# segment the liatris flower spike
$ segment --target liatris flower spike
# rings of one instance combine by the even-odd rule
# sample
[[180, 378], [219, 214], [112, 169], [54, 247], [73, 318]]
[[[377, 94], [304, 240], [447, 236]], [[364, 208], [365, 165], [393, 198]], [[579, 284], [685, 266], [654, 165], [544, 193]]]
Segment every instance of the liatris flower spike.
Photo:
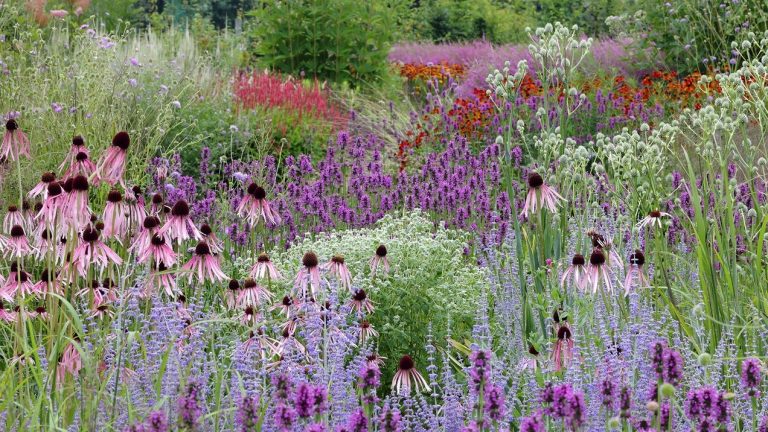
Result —
[[542, 176], [537, 173], [530, 173], [527, 180], [528, 186], [528, 191], [523, 209], [521, 215], [526, 218], [530, 215], [545, 208], [552, 213], [556, 212], [561, 202], [566, 200], [552, 188], [544, 183]]
[[15, 119], [11, 118], [6, 121], [5, 130], [0, 148], [0, 158], [7, 160], [14, 161], [18, 160], [22, 156], [26, 156], [27, 158], [31, 158], [30, 151], [30, 142], [27, 136], [19, 129], [19, 125]]
[[409, 395], [413, 389], [419, 392], [423, 392], [431, 390], [428, 384], [421, 374], [415, 368], [415, 364], [412, 358], [408, 355], [404, 355], [399, 361], [397, 371], [393, 379], [391, 387], [398, 395]]
[[125, 169], [126, 163], [127, 150], [130, 144], [130, 137], [127, 132], [121, 131], [114, 136], [110, 147], [105, 153], [98, 166], [98, 170], [103, 181], [113, 186], [118, 183], [123, 184], [124, 182], [123, 177]]

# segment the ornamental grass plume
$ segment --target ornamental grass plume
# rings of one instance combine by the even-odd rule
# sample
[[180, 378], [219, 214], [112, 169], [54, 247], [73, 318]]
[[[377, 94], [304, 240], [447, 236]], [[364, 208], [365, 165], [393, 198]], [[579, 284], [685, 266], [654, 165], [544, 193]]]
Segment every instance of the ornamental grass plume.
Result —
[[20, 130], [18, 123], [15, 118], [11, 118], [6, 121], [5, 130], [0, 147], [0, 158], [5, 160], [16, 161], [22, 156], [24, 156], [29, 159], [31, 158], [30, 151], [30, 142], [25, 133]]

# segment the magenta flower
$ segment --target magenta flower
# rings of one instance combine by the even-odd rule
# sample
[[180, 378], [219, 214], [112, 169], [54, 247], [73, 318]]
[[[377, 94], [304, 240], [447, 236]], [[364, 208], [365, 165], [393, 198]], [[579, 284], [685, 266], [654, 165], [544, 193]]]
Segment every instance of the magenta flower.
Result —
[[380, 265], [383, 269], [384, 273], [389, 273], [390, 267], [387, 257], [388, 252], [385, 245], [381, 244], [377, 248], [373, 257], [370, 259], [369, 264], [372, 272], [375, 274]]
[[128, 228], [127, 212], [123, 200], [122, 194], [117, 190], [111, 190], [108, 194], [107, 199], [102, 218], [105, 225], [103, 232], [104, 238], [116, 238], [119, 240], [127, 234]]
[[126, 163], [127, 150], [130, 144], [130, 137], [126, 131], [120, 131], [113, 138], [111, 147], [105, 153], [98, 165], [98, 170], [102, 179], [107, 183], [113, 186], [118, 183], [123, 184], [123, 179]]
[[624, 282], [625, 295], [627, 295], [635, 288], [650, 287], [650, 282], [643, 269], [643, 267], [645, 260], [643, 252], [639, 250], [635, 250], [629, 257], [628, 261], [629, 263]]
[[[190, 211], [189, 206], [185, 200], [178, 200], [171, 210], [171, 215], [160, 230], [159, 234], [164, 235], [168, 235], [177, 242], [180, 243], [189, 239], [202, 240], [202, 234], [195, 226], [190, 216]], [[206, 244], [206, 249], [210, 251], [210, 247]]]
[[322, 266], [321, 269], [336, 277], [342, 286], [348, 289], [351, 289], [351, 275], [345, 263], [344, 257], [341, 255], [334, 255], [331, 260]]
[[31, 158], [30, 151], [30, 142], [27, 136], [19, 129], [17, 121], [14, 119], [10, 119], [5, 123], [6, 130], [3, 136], [2, 142], [0, 145], [0, 158], [12, 161], [16, 161], [22, 156], [26, 156], [27, 158]]
[[40, 182], [31, 190], [29, 191], [28, 196], [30, 198], [35, 198], [40, 196], [44, 199], [47, 197], [48, 185], [56, 180], [55, 174], [51, 172], [46, 172], [42, 174]]
[[564, 288], [569, 280], [571, 284], [580, 290], [584, 289], [589, 280], [586, 265], [585, 267], [586, 261], [583, 255], [579, 254], [575, 254], [571, 260], [571, 264], [563, 273], [560, 279], [560, 286]]
[[266, 190], [254, 183], [252, 183], [248, 186], [246, 195], [242, 199], [239, 204], [237, 210], [238, 215], [244, 217], [253, 225], [258, 224], [259, 220], [263, 220], [271, 225], [280, 225], [281, 219], [278, 213], [272, 209], [268, 200], [266, 200]]
[[[89, 183], [87, 178], [81, 174], [71, 179], [71, 190], [67, 195], [64, 210], [64, 221], [75, 230], [79, 230], [90, 222], [91, 212], [89, 204]], [[66, 192], [69, 180], [63, 185]]]
[[195, 276], [200, 283], [209, 280], [214, 282], [218, 281], [220, 282], [228, 279], [221, 269], [217, 257], [212, 255], [209, 247], [206, 242], [200, 241], [195, 248], [193, 257], [185, 264], [180, 268], [184, 271], [188, 273], [187, 277], [191, 281]]
[[239, 306], [243, 307], [248, 306], [252, 306], [256, 307], [272, 300], [273, 294], [267, 289], [257, 284], [253, 278], [246, 278], [239, 293], [238, 293], [236, 301]]
[[4, 253], [3, 255], [8, 258], [13, 258], [17, 259], [25, 257], [35, 252], [34, 248], [30, 246], [24, 229], [19, 225], [14, 225], [11, 229], [9, 238], [5, 240], [3, 245]]
[[150, 242], [137, 252], [138, 254], [137, 263], [143, 263], [150, 260], [156, 265], [165, 264], [163, 265], [170, 266], [176, 264], [177, 260], [176, 254], [171, 247], [167, 244], [164, 236], [154, 234], [151, 239]]
[[552, 354], [552, 359], [555, 366], [555, 371], [560, 371], [563, 369], [568, 367], [573, 358], [574, 340], [573, 342], [571, 330], [567, 324], [561, 324], [557, 332], [557, 339]]
[[352, 297], [349, 302], [350, 307], [354, 310], [359, 313], [365, 312], [369, 314], [373, 313], [374, 308], [372, 303], [363, 289], [356, 289]]
[[84, 176], [90, 179], [91, 183], [95, 186], [99, 185], [101, 180], [97, 166], [89, 159], [89, 155], [84, 152], [80, 152], [75, 157], [72, 163], [67, 170], [64, 177], [72, 177], [80, 175]]
[[762, 365], [759, 359], [755, 358], [747, 358], [742, 361], [741, 368], [741, 383], [743, 388], [747, 389], [747, 395], [750, 397], [759, 397], [760, 393], [759, 388], [762, 381], [761, 371]]
[[408, 355], [404, 355], [399, 362], [397, 371], [393, 379], [391, 388], [398, 394], [403, 395], [409, 395], [413, 389], [419, 392], [429, 391], [431, 390], [428, 384], [421, 374], [415, 369], [415, 364], [412, 358]]
[[321, 280], [319, 268], [319, 262], [317, 256], [314, 252], [310, 251], [303, 256], [302, 265], [294, 281], [294, 294], [304, 301], [312, 299], [316, 299], [316, 294], [320, 289], [320, 282]]
[[6, 214], [3, 220], [3, 232], [10, 233], [11, 229], [16, 225], [24, 227], [28, 227], [28, 222], [22, 213], [16, 205], [10, 205]]
[[34, 293], [34, 285], [31, 281], [30, 275], [26, 272], [18, 268], [18, 264], [15, 261], [11, 264], [9, 276], [5, 279], [4, 283], [0, 289], [0, 299], [4, 300], [8, 302], [13, 302], [15, 297], [18, 295], [23, 298], [27, 295]]
[[250, 274], [250, 276], [256, 279], [266, 279], [270, 281], [282, 279], [282, 276], [271, 261], [268, 255], [263, 251], [258, 257], [256, 262], [252, 268]]
[[593, 293], [597, 293], [599, 286], [602, 285], [604, 289], [610, 293], [613, 293], [612, 273], [611, 268], [606, 263], [606, 257], [604, 251], [599, 248], [595, 248], [591, 254], [587, 270], [588, 281], [586, 285], [590, 286]]
[[59, 166], [58, 170], [63, 171], [65, 167], [71, 166], [75, 162], [76, 158], [79, 153], [84, 153], [87, 157], [88, 153], [88, 150], [85, 146], [84, 139], [79, 135], [73, 137], [71, 146], [65, 158]]
[[544, 183], [542, 176], [534, 172], [529, 174], [527, 182], [529, 187], [524, 206], [522, 210], [521, 215], [526, 218], [530, 215], [545, 208], [552, 213], [556, 212], [561, 202], [566, 200], [552, 188]]
[[60, 182], [51, 182], [48, 186], [48, 191], [47, 196], [44, 200], [41, 208], [35, 218], [39, 220], [40, 226], [43, 226], [51, 230], [55, 230], [61, 227], [66, 208], [67, 196], [63, 194], [63, 189]]
[[88, 224], [82, 233], [82, 240], [75, 250], [72, 256], [72, 261], [81, 276], [85, 278], [91, 265], [95, 265], [102, 270], [109, 264], [122, 265], [122, 259], [110, 248], [99, 239], [101, 233]]

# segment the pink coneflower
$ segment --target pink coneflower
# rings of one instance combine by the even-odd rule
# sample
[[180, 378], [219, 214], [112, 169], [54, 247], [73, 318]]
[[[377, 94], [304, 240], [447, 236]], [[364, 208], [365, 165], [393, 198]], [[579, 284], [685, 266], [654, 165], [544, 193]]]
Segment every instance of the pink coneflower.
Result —
[[[190, 216], [190, 210], [186, 200], [178, 200], [171, 210], [171, 215], [161, 229], [159, 234], [168, 234], [171, 238], [180, 243], [191, 238], [195, 240], [202, 240], [202, 234], [195, 226]], [[206, 244], [206, 248], [210, 251], [210, 247]]]
[[271, 357], [276, 353], [279, 342], [275, 339], [268, 337], [263, 330], [259, 329], [256, 332], [250, 331], [248, 340], [242, 344], [243, 353], [247, 355], [251, 349], [257, 350], [259, 354], [259, 358], [263, 361]]
[[162, 194], [156, 193], [152, 196], [151, 203], [150, 213], [157, 216], [162, 215], [164, 207], [164, 200]]
[[391, 388], [399, 395], [409, 395], [414, 388], [418, 392], [430, 391], [431, 390], [425, 379], [423, 377], [415, 368], [415, 364], [412, 358], [405, 354], [400, 360], [398, 365], [398, 369], [393, 379]]
[[611, 267], [606, 262], [606, 256], [603, 250], [599, 248], [595, 248], [591, 254], [587, 270], [588, 280], [587, 285], [589, 285], [593, 293], [597, 293], [598, 289], [602, 282], [603, 288], [612, 293], [613, 292], [612, 275]]
[[650, 287], [650, 282], [644, 271], [643, 266], [645, 262], [645, 258], [643, 252], [639, 250], [635, 250], [628, 258], [629, 265], [626, 274], [624, 282], [625, 295], [627, 295], [635, 288]]
[[[138, 253], [149, 246], [154, 235], [158, 232], [160, 225], [160, 220], [155, 216], [146, 216], [143, 221], [142, 227], [129, 249], [131, 251]], [[165, 239], [168, 241], [169, 239], [166, 235]]]
[[282, 276], [271, 261], [268, 255], [263, 251], [258, 257], [256, 262], [252, 268], [250, 274], [250, 276], [256, 279], [266, 279], [269, 281], [278, 280], [282, 279]]
[[379, 354], [374, 352], [366, 356], [366, 364], [369, 365], [374, 366], [374, 365], [380, 368], [384, 368], [385, 362], [387, 358], [379, 355]]
[[62, 295], [64, 291], [63, 287], [54, 273], [47, 269], [44, 269], [41, 274], [40, 279], [34, 286], [32, 289], [33, 292], [41, 294], [44, 296], [50, 293]]
[[60, 227], [66, 209], [67, 197], [63, 192], [62, 185], [58, 182], [53, 182], [48, 185], [48, 192], [47, 196], [43, 202], [42, 207], [36, 217], [41, 225], [52, 230], [56, 229]]
[[27, 222], [22, 212], [16, 205], [10, 205], [7, 210], [7, 212], [3, 220], [3, 232], [10, 233], [12, 227], [17, 225], [20, 226], [25, 227], [27, 226]]
[[294, 336], [294, 334], [287, 329], [283, 329], [282, 338], [279, 342], [276, 351], [276, 355], [283, 356], [289, 354], [294, 350], [306, 357], [307, 353], [306, 349]]
[[565, 287], [567, 281], [570, 279], [572, 284], [580, 290], [584, 288], [588, 280], [586, 265], [586, 261], [583, 255], [579, 254], [575, 254], [571, 260], [571, 264], [563, 273], [560, 280], [561, 287]]
[[133, 186], [130, 190], [126, 190], [124, 201], [126, 212], [126, 218], [128, 221], [128, 229], [131, 233], [136, 228], [140, 227], [142, 223], [147, 216], [144, 199], [140, 186]]
[[253, 225], [257, 225], [261, 218], [267, 223], [271, 225], [278, 225], [281, 221], [279, 214], [271, 208], [269, 201], [266, 198], [266, 191], [255, 183], [251, 183], [247, 188], [247, 192], [240, 202], [237, 209], [238, 214], [242, 217], [246, 217], [249, 222]]
[[319, 291], [321, 278], [319, 268], [319, 263], [317, 255], [313, 252], [309, 251], [302, 257], [302, 265], [296, 277], [294, 284], [294, 294], [305, 301], [310, 299], [314, 300], [317, 292]]
[[159, 288], [170, 298], [176, 298], [180, 293], [177, 287], [175, 276], [172, 272], [169, 272], [164, 263], [160, 263], [156, 269], [151, 270], [144, 284], [140, 297], [143, 298], [150, 298], [155, 291]]
[[34, 292], [34, 285], [31, 281], [30, 275], [26, 272], [18, 268], [17, 262], [12, 262], [9, 275], [0, 289], [0, 298], [9, 302], [13, 302], [16, 295], [18, 295], [22, 298]]
[[28, 316], [30, 318], [37, 318], [43, 320], [47, 320], [49, 316], [48, 312], [44, 306], [39, 306], [34, 309], [34, 311], [29, 311]]
[[[92, 212], [89, 206], [89, 196], [88, 198], [89, 184], [88, 179], [84, 176], [80, 175], [71, 179], [71, 192], [68, 193], [66, 205], [64, 211], [65, 222], [68, 222], [71, 227], [78, 230], [85, 226], [89, 221]], [[65, 188], [66, 191], [66, 183]]]
[[[93, 302], [95, 307], [112, 303], [118, 300], [114, 283], [110, 279], [106, 279], [101, 283], [97, 280], [91, 281], [91, 288], [90, 292], [93, 294]], [[78, 293], [78, 295], [83, 295], [88, 294], [89, 290], [86, 288]]]
[[71, 375], [73, 377], [77, 377], [82, 367], [82, 361], [78, 350], [73, 343], [69, 343], [61, 356], [57, 365], [56, 375], [57, 387], [59, 387], [65, 382], [67, 375]]
[[351, 275], [345, 263], [344, 257], [341, 255], [334, 255], [331, 260], [322, 266], [322, 269], [338, 279], [341, 285], [347, 289], [351, 289]]
[[87, 272], [91, 265], [96, 265], [98, 268], [103, 270], [108, 264], [113, 263], [118, 266], [122, 264], [122, 259], [110, 248], [99, 239], [100, 235], [99, 231], [88, 224], [82, 233], [82, 241], [74, 251], [72, 258], [72, 262], [82, 277], [86, 277]]
[[78, 175], [82, 175], [90, 179], [91, 184], [96, 187], [100, 184], [101, 179], [96, 166], [89, 158], [88, 154], [84, 152], [81, 152], [76, 155], [74, 160], [64, 175], [65, 178], [70, 177], [74, 177]]
[[259, 306], [264, 303], [272, 300], [273, 294], [267, 289], [257, 284], [253, 278], [246, 278], [240, 291], [237, 297], [237, 304], [241, 306]]
[[372, 303], [368, 297], [366, 292], [362, 289], [357, 289], [354, 293], [352, 297], [349, 302], [350, 307], [357, 312], [360, 313], [364, 311], [369, 314], [373, 313], [374, 308]]
[[538, 370], [540, 366], [539, 352], [534, 345], [529, 345], [528, 354], [524, 355], [520, 362], [520, 366], [519, 366], [521, 370], [529, 370], [534, 372]]
[[5, 126], [6, 128], [0, 147], [0, 159], [15, 161], [21, 157], [19, 156], [26, 156], [27, 158], [31, 158], [30, 151], [30, 142], [27, 136], [19, 129], [18, 124], [15, 119], [8, 119]]
[[88, 153], [88, 150], [85, 146], [84, 139], [79, 135], [73, 137], [71, 146], [65, 158], [60, 165], [58, 169], [60, 172], [64, 170], [64, 168], [70, 166], [75, 162], [76, 158], [79, 153], [84, 153], [87, 157]]
[[130, 138], [127, 132], [121, 131], [116, 134], [113, 138], [111, 147], [107, 150], [98, 166], [98, 170], [103, 181], [113, 186], [118, 183], [123, 184], [123, 177], [125, 169], [127, 150], [130, 144]]
[[51, 172], [46, 172], [41, 175], [40, 181], [28, 194], [28, 198], [35, 198], [41, 195], [44, 200], [47, 197], [48, 185], [56, 180], [55, 174]]
[[357, 329], [358, 337], [361, 345], [364, 345], [366, 341], [370, 338], [374, 338], [378, 337], [378, 333], [372, 326], [368, 320], [362, 320], [359, 325]]
[[566, 200], [552, 188], [544, 183], [542, 176], [537, 173], [533, 172], [529, 174], [527, 181], [529, 189], [521, 215], [526, 218], [531, 214], [541, 210], [546, 207], [550, 213], [555, 213], [561, 201]]
[[379, 266], [382, 266], [384, 273], [389, 273], [390, 267], [387, 257], [388, 252], [385, 245], [381, 244], [376, 249], [374, 256], [370, 260], [369, 264], [372, 271], [375, 274]]
[[588, 230], [587, 235], [591, 241], [593, 248], [598, 248], [604, 251], [605, 253], [606, 260], [611, 267], [623, 268], [623, 262], [621, 256], [615, 251], [611, 242], [606, 239], [603, 235], [598, 233], [594, 230]]
[[200, 241], [195, 248], [194, 255], [188, 262], [181, 267], [182, 270], [188, 272], [188, 279], [191, 281], [195, 275], [200, 283], [208, 280], [215, 282], [228, 279], [226, 275], [222, 271], [217, 257], [212, 255], [209, 247], [206, 242]]
[[237, 299], [239, 295], [240, 287], [239, 281], [235, 279], [231, 279], [228, 284], [228, 286], [224, 294], [225, 302], [228, 308], [232, 309], [236, 308], [237, 304]]
[[221, 241], [217, 237], [215, 233], [212, 229], [209, 224], [203, 224], [200, 229], [201, 234], [203, 235], [203, 239], [209, 246], [213, 254], [220, 254], [223, 250], [223, 246]]
[[251, 306], [246, 306], [244, 310], [240, 320], [242, 324], [247, 325], [251, 325], [256, 323], [259, 319], [259, 313], [255, 308]]
[[151, 259], [157, 266], [161, 263], [171, 266], [177, 262], [177, 255], [167, 243], [165, 237], [160, 235], [155, 234], [144, 248], [138, 250], [138, 263], [143, 263]]
[[662, 217], [672, 217], [669, 213], [658, 211], [660, 210], [656, 209], [651, 212], [637, 224], [637, 228], [641, 230], [646, 226], [662, 228]]
[[280, 303], [276, 305], [271, 308], [272, 311], [278, 310], [280, 314], [284, 314], [286, 317], [290, 317], [298, 307], [297, 301], [295, 298], [285, 295]]
[[116, 238], [118, 241], [127, 234], [128, 226], [128, 221], [126, 215], [126, 210], [121, 192], [113, 189], [108, 194], [107, 199], [102, 218], [105, 225], [103, 232], [104, 238]]
[[571, 330], [566, 323], [560, 326], [557, 332], [557, 340], [552, 353], [552, 357], [555, 367], [556, 372], [560, 371], [568, 366], [572, 360], [573, 356], [574, 340], [573, 342]]
[[35, 251], [29, 244], [24, 228], [19, 225], [14, 225], [11, 229], [10, 236], [5, 243], [4, 248], [5, 246], [4, 256], [8, 258], [21, 258], [31, 254]]
[[106, 318], [113, 318], [115, 315], [114, 309], [107, 304], [103, 304], [99, 305], [94, 304], [90, 310], [90, 317], [99, 319]]
[[16, 313], [12, 310], [6, 309], [4, 303], [1, 299], [0, 301], [0, 321], [11, 322], [17, 321], [16, 320]]

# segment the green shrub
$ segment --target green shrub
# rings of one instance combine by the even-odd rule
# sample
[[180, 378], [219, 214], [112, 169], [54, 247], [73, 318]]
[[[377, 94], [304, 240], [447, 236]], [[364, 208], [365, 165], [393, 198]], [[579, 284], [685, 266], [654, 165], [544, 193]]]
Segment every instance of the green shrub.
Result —
[[391, 40], [391, 20], [388, 7], [378, 2], [363, 2], [352, 0], [330, 0], [319, 2], [311, 0], [288, 0], [280, 2], [269, 2], [251, 13], [255, 20], [252, 26], [256, 43], [256, 52], [264, 66], [279, 72], [296, 76], [304, 76], [337, 82], [347, 82], [356, 86], [364, 82], [375, 82], [386, 72], [388, 52]]
[[[342, 254], [353, 277], [353, 286], [365, 290], [375, 306], [374, 313], [368, 318], [380, 335], [377, 341], [380, 355], [388, 358], [384, 371], [394, 371], [401, 355], [410, 354], [422, 368], [427, 366], [427, 355], [424, 347], [430, 323], [437, 342], [445, 340], [449, 323], [452, 336], [460, 340], [469, 335], [481, 292], [487, 289], [487, 274], [463, 254], [468, 234], [435, 226], [429, 218], [418, 210], [398, 216], [387, 215], [372, 228], [338, 231], [309, 238], [272, 257], [282, 274], [288, 278], [296, 274], [304, 252], [315, 251], [322, 262], [327, 262], [334, 254]], [[369, 261], [381, 243], [387, 247], [391, 270], [389, 274], [373, 276], [369, 267]], [[272, 290], [281, 296], [292, 288], [292, 280], [285, 280], [280, 287]], [[251, 263], [240, 262], [241, 271], [246, 272]], [[343, 302], [350, 297], [350, 293], [343, 293]]]

